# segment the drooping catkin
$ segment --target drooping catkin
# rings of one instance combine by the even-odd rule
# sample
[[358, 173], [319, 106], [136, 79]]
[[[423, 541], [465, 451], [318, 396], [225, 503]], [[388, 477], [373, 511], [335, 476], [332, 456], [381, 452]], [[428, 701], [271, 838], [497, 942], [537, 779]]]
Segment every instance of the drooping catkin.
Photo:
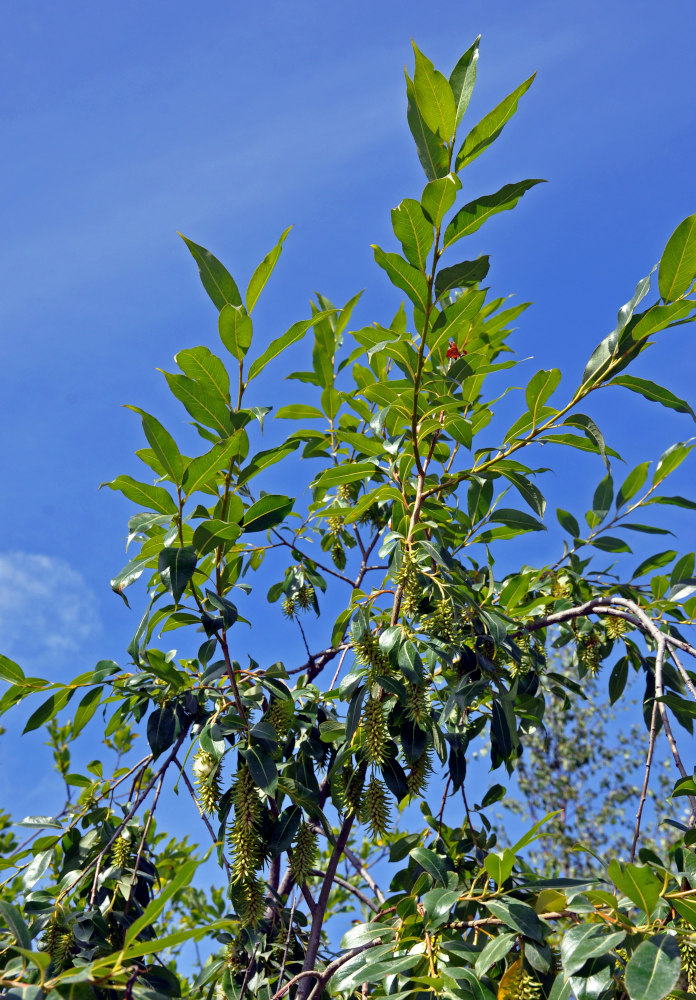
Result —
[[381, 780], [373, 774], [368, 784], [363, 797], [362, 808], [362, 816], [373, 837], [383, 837], [389, 831], [390, 823], [390, 807], [387, 793]]
[[422, 728], [424, 729], [430, 717], [429, 712], [429, 694], [426, 688], [409, 682], [406, 691], [406, 716], [416, 722]]
[[407, 776], [407, 784], [410, 797], [414, 797], [420, 794], [424, 790], [427, 785], [429, 776], [432, 772], [432, 750], [426, 749], [420, 757], [412, 764]]
[[259, 834], [261, 814], [261, 804], [253, 780], [245, 763], [238, 772], [233, 794], [234, 812], [234, 819], [228, 833], [228, 842], [233, 854], [232, 869], [232, 880], [237, 883], [244, 883], [255, 880], [255, 874], [263, 861], [263, 852]]
[[215, 813], [219, 804], [221, 795], [220, 772], [220, 765], [218, 759], [212, 754], [200, 748], [194, 757], [193, 770], [198, 790], [198, 797], [201, 808], [204, 813], [211, 814]]
[[384, 763], [389, 736], [382, 703], [371, 697], [367, 701], [364, 714], [363, 723], [365, 742], [365, 752], [367, 763], [374, 765], [380, 765]]
[[316, 865], [318, 853], [317, 835], [306, 822], [302, 822], [299, 828], [295, 845], [291, 852], [290, 859], [292, 873], [299, 886], [305, 883], [310, 872]]

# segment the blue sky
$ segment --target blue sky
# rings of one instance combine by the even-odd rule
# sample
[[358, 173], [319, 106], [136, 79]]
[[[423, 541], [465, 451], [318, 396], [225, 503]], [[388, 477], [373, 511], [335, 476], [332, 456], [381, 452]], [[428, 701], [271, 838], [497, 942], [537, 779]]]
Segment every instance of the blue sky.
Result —
[[[372, 260], [371, 242], [394, 249], [388, 211], [404, 197], [418, 195], [424, 183], [405, 121], [403, 65], [411, 62], [410, 39], [447, 71], [479, 32], [483, 35], [478, 83], [469, 115], [472, 123], [536, 69], [540, 75], [499, 142], [466, 172], [472, 198], [524, 177], [547, 177], [514, 211], [488, 223], [475, 251], [492, 253], [492, 290], [536, 303], [519, 321], [516, 348], [537, 367], [559, 366], [574, 381], [596, 343], [613, 327], [617, 310], [656, 261], [676, 223], [696, 210], [693, 0], [589, 2], [423, 2], [283, 3], [83, 2], [8, 5], [0, 39], [0, 114], [3, 124], [0, 337], [4, 484], [0, 499], [0, 650], [44, 675], [71, 676], [106, 656], [121, 660], [137, 620], [111, 592], [107, 580], [123, 565], [128, 502], [97, 485], [123, 472], [146, 478], [132, 451], [143, 444], [138, 419], [120, 406], [131, 402], [157, 415], [176, 432], [188, 419], [169, 396], [157, 367], [170, 368], [175, 351], [203, 342], [215, 348], [215, 315], [177, 230], [213, 250], [243, 284], [287, 224], [295, 225], [258, 313], [261, 337], [271, 339], [305, 314], [315, 289], [340, 302], [366, 288], [357, 318], [361, 324], [389, 319], [399, 300]], [[590, 408], [631, 467], [692, 433], [688, 419], [616, 392]], [[634, 370], [694, 402], [693, 333], [688, 327], [664, 335]], [[587, 502], [602, 471], [596, 463], [562, 465], [550, 492], [567, 507], [567, 476], [580, 503]], [[1, 768], [0, 793], [13, 796], [18, 811], [36, 811], [46, 781], [20, 785]], [[259, 384], [258, 403], [274, 401], [280, 388], [301, 400], [306, 389], [277, 371]], [[675, 516], [681, 552], [693, 548], [694, 522]], [[38, 737], [29, 743], [37, 776], [46, 760]], [[685, 468], [669, 492], [688, 492], [694, 473]], [[535, 544], [557, 551], [556, 536]], [[17, 749], [5, 740], [0, 753], [5, 758]]]

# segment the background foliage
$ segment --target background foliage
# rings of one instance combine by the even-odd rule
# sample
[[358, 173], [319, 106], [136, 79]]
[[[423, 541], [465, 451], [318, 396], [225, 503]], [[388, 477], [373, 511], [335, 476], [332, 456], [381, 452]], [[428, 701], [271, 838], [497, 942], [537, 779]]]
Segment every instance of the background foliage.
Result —
[[[688, 401], [628, 369], [664, 330], [692, 321], [696, 257], [696, 216], [679, 223], [656, 265], [619, 312], [616, 328], [593, 350], [578, 384], [566, 389], [558, 369], [541, 369], [522, 387], [511, 385], [518, 364], [507, 340], [525, 306], [491, 295], [477, 233], [494, 214], [513, 209], [541, 180], [515, 180], [471, 201], [460, 176], [499, 136], [534, 80], [531, 76], [471, 127], [465, 116], [476, 77], [478, 39], [445, 77], [414, 45], [415, 67], [407, 78], [408, 122], [427, 181], [419, 198], [407, 197], [390, 213], [396, 249], [374, 246], [375, 263], [405, 298], [392, 320], [351, 329], [358, 294], [340, 308], [318, 294], [309, 314], [269, 340], [254, 331], [253, 312], [281, 254], [288, 229], [254, 271], [243, 297], [232, 275], [208, 250], [185, 238], [217, 315], [222, 357], [204, 345], [181, 349], [163, 378], [198, 432], [200, 454], [191, 456], [154, 415], [134, 405], [146, 442], [137, 454], [149, 471], [143, 480], [122, 474], [107, 484], [137, 506], [128, 524], [129, 561], [111, 582], [120, 597], [142, 576], [149, 596], [124, 666], [105, 659], [67, 684], [27, 675], [4, 656], [2, 712], [40, 693], [24, 731], [45, 727], [67, 795], [60, 815], [26, 817], [27, 839], [4, 836], [2, 985], [12, 997], [217, 995], [231, 998], [338, 995], [548, 998], [687, 995], [696, 982], [693, 830], [671, 815], [669, 842], [640, 839], [658, 733], [664, 733], [679, 777], [671, 796], [696, 808], [696, 785], [681, 756], [674, 730], [692, 734], [695, 691], [687, 629], [696, 611], [694, 554], [665, 548], [635, 562], [630, 538], [666, 534], [670, 510], [696, 508], [694, 500], [669, 493], [666, 481], [695, 447], [689, 439], [621, 474], [620, 457], [582, 405], [596, 391], [627, 392], [696, 420]], [[575, 790], [546, 780], [548, 772], [588, 767], [595, 782], [597, 743], [567, 739], [604, 663], [610, 667], [608, 702], [621, 702], [630, 677], [641, 686], [648, 744], [636, 822], [618, 837], [587, 838], [588, 864], [575, 866], [566, 812]], [[560, 447], [596, 456], [597, 483], [590, 511], [556, 510], [563, 536], [554, 563], [515, 565], [515, 539], [551, 524], [540, 484]], [[467, 765], [479, 746], [486, 745], [493, 771], [536, 775], [554, 808], [513, 844], [503, 846], [491, 815], [506, 791], [498, 779], [477, 801], [467, 798]], [[156, 807], [173, 789], [197, 811], [220, 869], [219, 885], [206, 893], [194, 879], [203, 851], [158, 829]], [[236, 659], [240, 631], [249, 625], [272, 632], [285, 615], [306, 644], [306, 661], [270, 663]], [[289, 401], [258, 401], [253, 381], [307, 337], [305, 370], [289, 373]], [[71, 744], [97, 716], [115, 759], [72, 770]], [[263, 425], [273, 419], [292, 428], [279, 444], [263, 448]], [[267, 565], [274, 577], [263, 611], [251, 580]], [[509, 427], [497, 420], [500, 400], [512, 392], [519, 412]], [[198, 970], [176, 959], [182, 943], [200, 942]], [[354, 921], [339, 944], [325, 930], [331, 918]], [[617, 820], [621, 803], [612, 792], [602, 805], [607, 826]], [[133, 760], [134, 732], [145, 732], [150, 753]], [[546, 852], [526, 851], [541, 836]], [[181, 650], [165, 649], [172, 631]], [[466, 238], [468, 259], [454, 246]]]

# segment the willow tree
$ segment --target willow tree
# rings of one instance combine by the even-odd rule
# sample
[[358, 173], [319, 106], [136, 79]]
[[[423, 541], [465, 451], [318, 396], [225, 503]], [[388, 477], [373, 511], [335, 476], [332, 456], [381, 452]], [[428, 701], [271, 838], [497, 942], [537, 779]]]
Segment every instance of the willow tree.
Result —
[[[322, 296], [276, 340], [254, 329], [253, 311], [277, 263], [286, 234], [256, 268], [243, 296], [231, 273], [206, 249], [185, 239], [216, 310], [220, 345], [184, 347], [164, 378], [201, 437], [194, 457], [151, 413], [137, 407], [147, 445], [137, 453], [149, 471], [141, 481], [122, 474], [108, 484], [136, 505], [127, 530], [132, 558], [111, 583], [118, 595], [143, 576], [149, 598], [123, 664], [103, 660], [67, 684], [24, 676], [20, 666], [3, 657], [3, 711], [44, 693], [25, 724], [28, 732], [46, 725], [69, 796], [59, 816], [26, 817], [27, 839], [5, 837], [1, 987], [12, 999], [206, 997], [317, 1000], [321, 997], [578, 998], [624, 997], [647, 1000], [696, 991], [696, 833], [672, 818], [677, 844], [661, 856], [641, 844], [641, 818], [658, 737], [665, 736], [674, 760], [674, 796], [696, 806], [696, 785], [680, 754], [677, 732], [691, 733], [696, 689], [687, 628], [696, 612], [694, 555], [660, 551], [633, 569], [631, 532], [660, 532], [673, 507], [695, 509], [695, 501], [667, 492], [667, 480], [695, 445], [682, 441], [614, 483], [617, 453], [582, 407], [593, 394], [631, 392], [693, 418], [691, 407], [667, 389], [629, 373], [631, 364], [664, 330], [695, 318], [696, 215], [678, 225], [657, 264], [619, 311], [617, 326], [592, 352], [578, 385], [554, 368], [538, 370], [518, 395], [516, 416], [504, 434], [488, 425], [500, 408], [490, 377], [519, 365], [509, 345], [511, 325], [522, 312], [485, 286], [490, 259], [476, 254], [479, 229], [496, 213], [509, 210], [540, 181], [518, 180], [461, 205], [462, 172], [494, 143], [533, 81], [531, 76], [472, 127], [463, 124], [476, 76], [478, 39], [446, 77], [416, 48], [406, 114], [426, 180], [420, 197], [407, 197], [392, 211], [394, 246], [374, 249], [378, 280], [389, 280], [406, 298], [391, 322], [350, 324], [358, 295], [339, 308]], [[542, 732], [549, 698], [573, 704], [603, 664], [610, 664], [609, 700], [618, 702], [631, 675], [645, 687], [645, 776], [626, 854], [602, 858], [582, 878], [548, 877], [527, 863], [525, 850], [544, 829], [544, 816], [512, 846], [500, 849], [490, 813], [530, 739]], [[577, 449], [596, 458], [598, 483], [589, 512], [558, 509], [559, 548], [549, 562], [497, 572], [512, 559], [505, 543], [546, 526], [538, 448], [547, 467], [562, 450]], [[290, 375], [287, 403], [273, 409], [258, 395], [256, 378], [302, 339], [309, 342], [307, 369]], [[157, 807], [176, 790], [201, 829], [201, 848], [170, 837], [157, 826]], [[70, 748], [90, 719], [117, 757], [72, 772]], [[479, 800], [467, 790], [467, 761], [477, 740], [487, 742], [495, 783]], [[202, 857], [219, 861], [219, 883], [207, 891], [194, 875]], [[276, 447], [260, 448], [263, 419], [291, 430]], [[284, 615], [306, 642], [306, 655], [288, 657]], [[266, 599], [252, 584], [266, 556], [276, 575]], [[265, 647], [278, 630], [276, 662], [252, 655], [261, 628]], [[555, 669], [550, 646], [573, 657], [574, 675]], [[144, 732], [149, 750], [137, 761], [131, 747], [135, 733]], [[282, 489], [289, 480], [302, 484], [295, 498]], [[567, 507], [574, 507], [575, 485], [567, 478]], [[180, 946], [196, 941], [200, 963]], [[167, 648], [173, 634], [185, 657]], [[682, 809], [660, 802], [665, 817]]]

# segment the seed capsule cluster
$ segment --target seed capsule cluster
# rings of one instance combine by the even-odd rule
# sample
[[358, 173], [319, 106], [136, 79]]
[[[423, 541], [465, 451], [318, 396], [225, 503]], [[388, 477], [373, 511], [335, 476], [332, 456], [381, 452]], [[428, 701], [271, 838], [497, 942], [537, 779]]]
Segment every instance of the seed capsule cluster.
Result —
[[592, 677], [596, 676], [599, 669], [600, 661], [600, 638], [593, 632], [589, 632], [581, 636], [578, 642], [577, 651], [579, 662]]
[[434, 637], [448, 643], [453, 643], [458, 637], [460, 630], [456, 621], [454, 610], [449, 600], [441, 599], [436, 602], [428, 624], [428, 631]]
[[363, 761], [354, 768], [349, 767], [345, 767], [343, 771], [342, 781], [343, 787], [343, 802], [344, 808], [347, 813], [353, 813], [360, 819], [361, 811], [362, 795], [367, 772], [367, 764]]
[[290, 862], [293, 875], [298, 885], [304, 885], [310, 872], [316, 865], [318, 854], [318, 848], [317, 835], [306, 822], [302, 822], [299, 829], [295, 846], [291, 851]]
[[416, 563], [410, 552], [404, 552], [397, 580], [398, 585], [403, 588], [401, 607], [402, 613], [407, 617], [411, 617], [416, 613], [420, 599]]
[[384, 763], [386, 756], [386, 751], [389, 734], [384, 714], [382, 703], [376, 699], [370, 697], [366, 705], [363, 720], [363, 724], [365, 740], [365, 751], [366, 759], [369, 764], [378, 766]]
[[73, 945], [73, 937], [71, 932], [65, 928], [58, 916], [54, 914], [48, 927], [45, 940], [46, 950], [50, 956], [52, 966], [57, 970], [62, 970], [70, 964], [70, 957]]
[[121, 835], [114, 841], [111, 850], [112, 861], [115, 867], [124, 868], [131, 856], [131, 842]]
[[367, 631], [357, 638], [353, 638], [351, 644], [356, 658], [359, 662], [368, 666], [375, 672], [388, 672], [389, 668], [389, 660], [387, 655], [379, 646], [378, 638], [374, 632]]
[[263, 901], [263, 893], [256, 876], [257, 871], [263, 863], [262, 841], [260, 835], [261, 813], [261, 803], [247, 766], [244, 764], [238, 772], [233, 791], [234, 819], [228, 833], [228, 842], [233, 854], [232, 869], [232, 882], [241, 884], [245, 921], [254, 924], [260, 915]]
[[696, 992], [696, 943], [682, 938], [679, 942], [679, 948], [683, 972], [686, 980], [686, 988], [688, 992]]
[[430, 699], [429, 694], [426, 688], [409, 682], [406, 691], [406, 716], [416, 722], [420, 728], [424, 728], [430, 717], [429, 708]]
[[623, 618], [611, 616], [604, 616], [603, 621], [607, 637], [613, 640], [618, 640], [628, 632], [630, 627], [629, 623]]
[[407, 784], [410, 796], [414, 797], [420, 794], [426, 787], [429, 775], [432, 773], [432, 752], [428, 749], [413, 763], [407, 775]]

